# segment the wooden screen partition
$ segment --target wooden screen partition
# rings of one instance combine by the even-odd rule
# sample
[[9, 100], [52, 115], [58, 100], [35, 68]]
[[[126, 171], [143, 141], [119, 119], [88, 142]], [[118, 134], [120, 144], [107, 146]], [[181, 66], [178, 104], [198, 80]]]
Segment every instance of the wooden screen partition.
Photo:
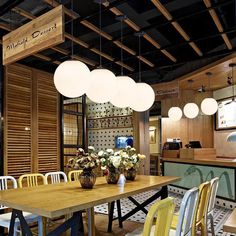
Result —
[[60, 149], [59, 100], [59, 96], [55, 88], [52, 75], [47, 73], [17, 64], [6, 66], [5, 71], [4, 94], [4, 174], [16, 177], [20, 176], [22, 174], [33, 172], [39, 172], [44, 173], [50, 171], [55, 171], [60, 169]]

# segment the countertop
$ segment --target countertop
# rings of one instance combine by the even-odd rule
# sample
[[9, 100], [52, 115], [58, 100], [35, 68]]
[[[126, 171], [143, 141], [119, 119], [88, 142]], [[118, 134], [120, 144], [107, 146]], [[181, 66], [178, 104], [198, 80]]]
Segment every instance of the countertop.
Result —
[[209, 165], [215, 166], [228, 167], [236, 167], [236, 159], [221, 158], [209, 159], [202, 159], [196, 160], [190, 159], [172, 158], [162, 158], [162, 161], [165, 162], [169, 162], [186, 163], [194, 164]]

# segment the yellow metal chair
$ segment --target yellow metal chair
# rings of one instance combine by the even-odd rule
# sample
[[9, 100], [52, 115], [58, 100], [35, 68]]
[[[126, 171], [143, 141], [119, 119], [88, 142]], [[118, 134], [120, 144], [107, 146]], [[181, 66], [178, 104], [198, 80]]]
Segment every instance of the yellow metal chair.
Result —
[[156, 236], [169, 236], [169, 233], [173, 215], [175, 206], [174, 202], [174, 198], [168, 198], [158, 201], [151, 206], [147, 215], [144, 226], [143, 231], [142, 228], [134, 231], [131, 233], [126, 234], [126, 236], [151, 236], [149, 235]]
[[21, 175], [18, 180], [18, 183], [20, 188], [24, 187], [24, 181], [26, 181], [26, 187], [35, 187], [39, 185], [40, 184], [46, 184], [45, 176], [43, 174], [37, 173], [33, 173], [35, 174], [29, 174]]
[[[18, 180], [18, 184], [20, 188], [27, 187], [36, 187], [41, 184], [43, 185], [46, 184], [46, 180], [44, 175], [39, 173], [36, 173], [32, 174], [25, 174], [20, 176]], [[42, 217], [43, 223], [42, 235], [45, 236], [47, 233], [46, 224], [47, 226], [47, 219], [44, 217]]]
[[74, 171], [69, 171], [68, 176], [68, 178], [69, 182], [74, 181], [79, 181], [79, 176], [82, 171], [83, 170], [72, 170]]
[[[206, 183], [202, 183], [199, 187], [199, 198], [196, 215], [195, 218], [196, 226], [201, 232], [201, 236], [206, 236], [208, 235], [207, 230], [207, 218], [208, 208], [210, 197], [210, 189], [211, 185], [210, 182], [204, 182]], [[195, 230], [192, 234], [194, 236], [196, 235], [196, 228], [194, 226], [194, 230]]]

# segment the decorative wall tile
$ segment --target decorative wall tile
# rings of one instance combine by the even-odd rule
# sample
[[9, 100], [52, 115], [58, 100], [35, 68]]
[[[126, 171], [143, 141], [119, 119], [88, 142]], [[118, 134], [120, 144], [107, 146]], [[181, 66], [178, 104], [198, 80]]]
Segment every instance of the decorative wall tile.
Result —
[[120, 109], [115, 107], [110, 103], [100, 104], [95, 104], [91, 103], [93, 104], [88, 104], [87, 109], [87, 116], [88, 138], [88, 145], [94, 146], [96, 150], [104, 150], [108, 148], [115, 148], [115, 136], [133, 136], [133, 122], [132, 115], [133, 111], [129, 108]]

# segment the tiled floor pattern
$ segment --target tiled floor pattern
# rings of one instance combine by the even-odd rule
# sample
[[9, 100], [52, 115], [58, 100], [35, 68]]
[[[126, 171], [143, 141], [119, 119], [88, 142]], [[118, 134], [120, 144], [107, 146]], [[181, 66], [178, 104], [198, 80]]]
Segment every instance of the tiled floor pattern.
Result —
[[[223, 234], [222, 226], [226, 219], [228, 218], [232, 211], [228, 209], [222, 207], [216, 206], [214, 213], [214, 220], [215, 232], [217, 236], [222, 236]], [[136, 206], [135, 205], [127, 199], [122, 199], [121, 201], [122, 215], [126, 214], [127, 213], [132, 209]], [[146, 215], [141, 211], [140, 211], [135, 214], [135, 215], [131, 216], [128, 220], [138, 222], [144, 223]], [[137, 195], [133, 197], [139, 202], [140, 203], [141, 203], [151, 196], [153, 195], [154, 191], [149, 191]], [[95, 208], [95, 212], [103, 214], [108, 214], [108, 206], [107, 204], [103, 204], [96, 207]], [[177, 211], [180, 205], [182, 197], [182, 195], [176, 193], [170, 192], [169, 191], [169, 196], [174, 197], [176, 200], [176, 211]], [[227, 233], [229, 234], [225, 234], [225, 236], [236, 236], [236, 234], [231, 234]], [[115, 216], [116, 218], [117, 214], [116, 208], [114, 212], [114, 218]], [[151, 204], [146, 207], [147, 210], [151, 205]]]

